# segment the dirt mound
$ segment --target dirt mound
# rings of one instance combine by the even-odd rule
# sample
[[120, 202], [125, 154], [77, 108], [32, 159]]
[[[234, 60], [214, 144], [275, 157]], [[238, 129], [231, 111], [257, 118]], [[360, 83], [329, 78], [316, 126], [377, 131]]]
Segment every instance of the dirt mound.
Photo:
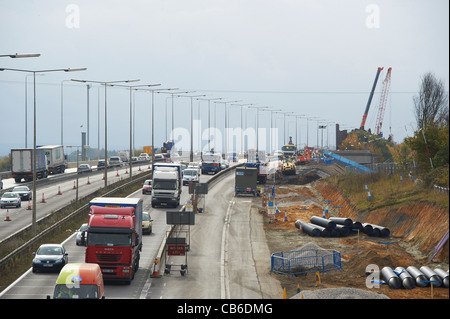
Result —
[[[404, 267], [413, 266], [419, 267], [428, 263], [430, 253], [448, 229], [448, 212], [426, 203], [420, 203], [383, 211], [369, 212], [358, 212], [355, 208], [341, 192], [329, 184], [321, 181], [310, 185], [288, 185], [277, 186], [275, 192], [280, 213], [276, 215], [275, 220], [266, 217], [265, 230], [271, 252], [298, 250], [302, 247], [317, 246], [326, 249], [335, 249], [341, 253], [342, 270], [329, 272], [321, 274], [322, 280], [322, 287], [315, 287], [315, 274], [305, 274], [295, 277], [280, 275], [274, 275], [288, 291], [288, 297], [295, 295], [298, 284], [302, 289], [333, 288], [343, 287], [370, 290], [366, 285], [366, 268], [372, 264], [377, 266], [380, 270], [386, 266], [394, 268], [400, 266]], [[322, 216], [325, 205], [324, 199], [331, 200], [332, 204], [329, 208], [329, 216], [349, 217], [354, 221], [365, 222], [384, 226], [390, 228], [391, 236], [387, 238], [370, 237], [362, 233], [359, 237], [354, 233], [346, 237], [332, 238], [312, 237], [299, 231], [294, 224], [297, 220], [308, 222], [312, 216]], [[415, 288], [410, 290], [400, 289], [391, 289], [386, 285], [382, 285], [374, 291], [396, 299], [422, 299], [431, 297], [429, 289], [425, 288]], [[446, 299], [450, 296], [447, 288], [434, 289], [434, 298], [441, 298]], [[443, 253], [437, 255], [434, 261], [443, 261], [448, 263], [448, 243], [444, 246]], [[340, 206], [342, 209], [332, 209], [333, 206]], [[443, 264], [440, 268], [447, 268], [448, 264]], [[260, 209], [261, 214], [265, 214], [265, 210]]]
[[[418, 203], [410, 205], [406, 205], [394, 210], [390, 209], [370, 212], [358, 212], [348, 200], [342, 195], [340, 191], [330, 184], [323, 182], [315, 184], [316, 189], [322, 194], [326, 195], [327, 199], [332, 200], [333, 206], [339, 206], [343, 207], [340, 211], [341, 216], [350, 218], [354, 221], [358, 221], [368, 223], [380, 225], [388, 228], [391, 232], [391, 237], [398, 238], [405, 242], [415, 246], [418, 251], [422, 252], [422, 258], [429, 257], [436, 246], [448, 230], [449, 213], [443, 209], [428, 203]], [[446, 250], [444, 246], [443, 252], [437, 256], [436, 261], [444, 261], [448, 263], [448, 243]]]

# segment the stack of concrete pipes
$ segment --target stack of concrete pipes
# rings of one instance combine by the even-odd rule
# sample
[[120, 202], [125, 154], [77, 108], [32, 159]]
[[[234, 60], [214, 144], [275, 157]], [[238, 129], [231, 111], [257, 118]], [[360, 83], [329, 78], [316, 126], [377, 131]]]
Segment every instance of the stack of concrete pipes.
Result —
[[438, 268], [433, 270], [427, 266], [423, 266], [418, 269], [413, 266], [409, 266], [406, 270], [402, 267], [398, 267], [394, 270], [390, 267], [384, 267], [381, 271], [381, 277], [384, 284], [388, 284], [390, 288], [395, 289], [402, 288], [407, 289], [411, 289], [415, 287], [429, 287], [432, 283], [434, 287], [442, 287], [449, 288], [449, 272]]
[[319, 236], [324, 237], [341, 237], [349, 235], [353, 231], [360, 231], [370, 236], [379, 237], [388, 237], [390, 233], [389, 229], [385, 227], [366, 223], [354, 222], [349, 218], [331, 217], [328, 219], [316, 216], [310, 218], [310, 223], [298, 220], [294, 223], [296, 228], [300, 229], [303, 232], [315, 237]]

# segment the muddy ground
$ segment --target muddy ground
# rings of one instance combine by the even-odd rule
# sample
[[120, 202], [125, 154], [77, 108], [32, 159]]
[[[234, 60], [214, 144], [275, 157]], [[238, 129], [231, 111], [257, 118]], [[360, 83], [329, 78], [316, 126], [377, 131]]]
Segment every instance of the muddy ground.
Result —
[[[287, 298], [293, 297], [299, 290], [345, 287], [362, 289], [382, 294], [394, 299], [449, 299], [449, 289], [441, 287], [432, 289], [416, 287], [410, 290], [402, 289], [392, 289], [387, 285], [381, 285], [377, 288], [366, 288], [366, 267], [371, 264], [377, 265], [381, 271], [383, 267], [388, 266], [394, 269], [399, 266], [406, 268], [411, 265], [419, 268], [423, 265], [427, 265], [433, 269], [438, 267], [448, 271], [448, 244], [443, 248], [447, 250], [447, 258], [436, 258], [437, 262], [427, 263], [428, 253], [435, 243], [436, 238], [442, 238], [442, 234], [434, 234], [426, 229], [427, 220], [423, 216], [430, 216], [430, 221], [439, 218], [446, 220], [443, 227], [448, 229], [448, 211], [436, 212], [436, 208], [422, 205], [384, 212], [377, 212], [376, 216], [370, 216], [353, 211], [343, 196], [335, 189], [329, 185], [308, 175], [307, 184], [301, 185], [284, 184], [275, 186], [276, 202], [280, 212], [274, 220], [268, 217], [261, 204], [258, 203], [260, 213], [264, 215], [266, 237], [271, 253], [283, 251], [299, 250], [302, 246], [312, 243], [326, 249], [332, 249], [340, 252], [342, 269], [320, 274], [321, 286], [316, 286], [316, 275], [312, 273], [291, 276], [279, 274], [272, 274], [286, 290]], [[355, 233], [345, 237], [333, 238], [312, 237], [299, 231], [294, 224], [299, 219], [308, 222], [312, 216], [322, 216], [323, 212], [322, 204], [324, 199], [333, 197], [333, 206], [342, 206], [342, 209], [329, 209], [329, 216], [350, 217], [353, 221], [368, 222], [389, 227], [392, 235], [387, 238], [370, 237], [362, 233], [359, 236]], [[330, 174], [339, 173], [343, 171], [338, 167], [332, 168], [322, 167]], [[422, 217], [421, 222], [409, 222], [415, 219], [418, 214]], [[404, 217], [397, 219], [395, 215]]]

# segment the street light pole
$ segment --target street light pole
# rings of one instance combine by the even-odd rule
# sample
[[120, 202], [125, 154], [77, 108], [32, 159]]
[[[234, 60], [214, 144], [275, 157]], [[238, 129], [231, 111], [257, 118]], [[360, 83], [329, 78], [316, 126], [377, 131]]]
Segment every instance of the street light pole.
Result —
[[97, 83], [104, 86], [105, 90], [105, 98], [104, 96], [105, 102], [105, 165], [104, 182], [104, 186], [106, 189], [107, 185], [107, 171], [108, 167], [107, 154], [107, 86], [109, 86], [116, 83], [125, 83], [136, 82], [141, 81], [138, 79], [134, 80], [130, 80], [108, 81], [103, 81], [85, 80], [71, 79], [72, 81], [86, 83]]
[[198, 97], [206, 96], [207, 95], [203, 95], [189, 96], [177, 95], [177, 97], [189, 97], [190, 99], [190, 140], [190, 162], [193, 162], [193, 98]]
[[228, 139], [227, 134], [227, 104], [239, 102], [243, 101], [241, 100], [238, 100], [234, 101], [216, 102], [213, 103], [220, 103], [224, 104], [224, 132], [225, 134], [224, 139], [225, 143], [224, 148], [224, 156], [226, 156], [227, 150], [227, 137]]
[[133, 147], [133, 136], [132, 131], [133, 133], [133, 127], [132, 104], [132, 91], [133, 89], [137, 89], [139, 87], [145, 87], [158, 86], [162, 84], [133, 85], [111, 84], [109, 85], [111, 86], [115, 86], [128, 88], [130, 92], [130, 97], [129, 95], [130, 101], [130, 109], [129, 107], [130, 113], [130, 117], [129, 119], [130, 123], [129, 125], [130, 133], [129, 158], [129, 163], [130, 173], [129, 171], [130, 176], [130, 180], [132, 180], [132, 167]]
[[156, 93], [161, 93], [158, 91], [171, 90], [177, 90], [178, 88], [158, 89], [144, 89], [134, 88], [134, 90], [139, 91], [139, 90], [144, 91], [150, 91], [152, 96], [151, 100], [152, 100], [151, 106], [151, 110], [152, 116], [151, 115], [152, 131], [152, 167], [153, 167], [155, 159], [154, 137], [154, 94], [156, 90]]
[[36, 73], [58, 72], [61, 71], [68, 72], [79, 71], [83, 71], [87, 68], [75, 68], [57, 69], [35, 70], [14, 69], [8, 68], [0, 68], [0, 71], [13, 71], [22, 72], [33, 73], [33, 96], [34, 126], [33, 151], [33, 193], [32, 197], [33, 201], [32, 214], [32, 233], [35, 234], [36, 232], [36, 180], [37, 176], [36, 169], [36, 162], [37, 158], [36, 151], [36, 94]]
[[[210, 126], [211, 128], [210, 121], [210, 101], [215, 100], [221, 100], [224, 98], [220, 98], [204, 99], [198, 99], [198, 98], [195, 100], [207, 100], [208, 102], [208, 150], [212, 149], [211, 148], [210, 143]], [[200, 147], [201, 149], [201, 146]]]

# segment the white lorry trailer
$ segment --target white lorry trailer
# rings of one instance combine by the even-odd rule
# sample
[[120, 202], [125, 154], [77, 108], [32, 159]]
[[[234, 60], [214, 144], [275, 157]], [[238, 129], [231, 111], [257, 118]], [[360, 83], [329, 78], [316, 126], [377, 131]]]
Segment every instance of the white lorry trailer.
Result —
[[64, 173], [65, 170], [67, 166], [67, 163], [64, 154], [63, 146], [61, 145], [46, 145], [45, 146], [41, 146], [37, 147], [40, 149], [44, 149], [46, 153], [47, 157], [47, 163], [49, 174], [53, 174]]
[[[26, 182], [27, 181], [33, 181], [33, 149], [11, 149], [11, 173], [16, 183], [20, 183], [24, 178]], [[49, 173], [47, 164], [47, 160], [46, 151], [43, 149], [36, 148], [36, 178], [39, 179], [43, 178], [47, 178]]]
[[182, 173], [180, 164], [166, 163], [156, 163], [153, 165], [152, 188], [152, 207], [156, 207], [158, 205], [167, 205], [171, 204], [175, 207], [179, 206], [182, 189]]

